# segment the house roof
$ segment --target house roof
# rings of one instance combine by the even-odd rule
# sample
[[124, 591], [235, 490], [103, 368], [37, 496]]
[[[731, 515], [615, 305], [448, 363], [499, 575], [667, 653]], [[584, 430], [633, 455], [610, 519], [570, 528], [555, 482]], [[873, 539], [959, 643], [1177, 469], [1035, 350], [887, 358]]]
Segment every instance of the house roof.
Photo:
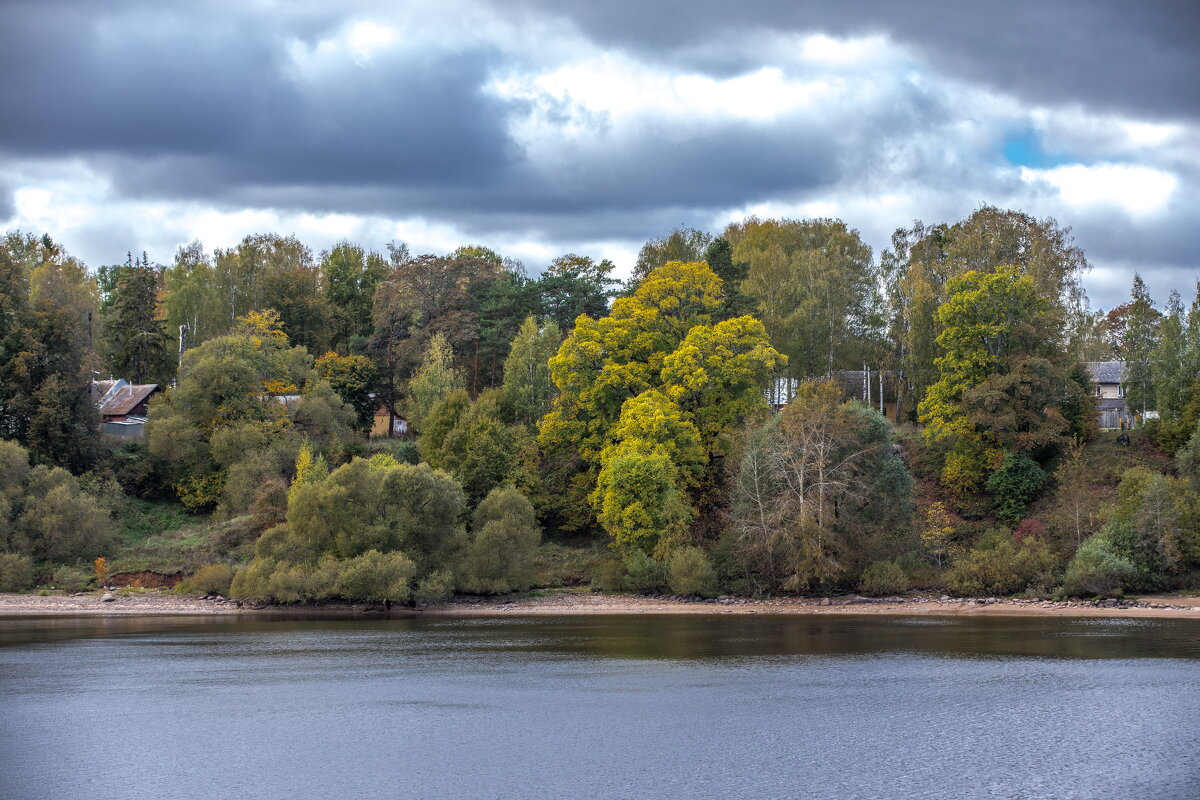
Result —
[[1085, 362], [1084, 365], [1094, 382], [1100, 384], [1117, 384], [1123, 382], [1125, 370], [1125, 361], [1100, 361], [1098, 362]]
[[90, 390], [93, 403], [101, 403], [106, 399], [107, 395], [122, 384], [127, 385], [125, 381], [118, 379], [110, 379], [106, 380], [92, 380]]
[[142, 385], [126, 384], [105, 396], [99, 411], [104, 416], [121, 416], [129, 414], [132, 410], [145, 400], [159, 388], [159, 384], [148, 384]]

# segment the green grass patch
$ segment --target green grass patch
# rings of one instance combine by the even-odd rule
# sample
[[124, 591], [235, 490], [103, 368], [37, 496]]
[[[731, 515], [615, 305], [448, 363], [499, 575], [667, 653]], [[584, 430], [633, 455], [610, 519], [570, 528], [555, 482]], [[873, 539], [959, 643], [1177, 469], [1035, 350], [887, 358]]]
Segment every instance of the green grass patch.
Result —
[[605, 542], [591, 542], [579, 545], [571, 545], [554, 542], [544, 542], [538, 549], [534, 558], [535, 586], [542, 588], [556, 588], [588, 585], [601, 564], [613, 556]]
[[118, 537], [124, 545], [134, 545], [160, 535], [196, 524], [197, 520], [182, 504], [171, 502], [155, 502], [132, 498], [128, 498], [117, 513]]
[[253, 518], [248, 516], [229, 519], [186, 515], [186, 526], [162, 529], [129, 541], [112, 554], [108, 562], [108, 572], [152, 571], [165, 573], [192, 572], [205, 565], [218, 561], [248, 561], [258, 534]]

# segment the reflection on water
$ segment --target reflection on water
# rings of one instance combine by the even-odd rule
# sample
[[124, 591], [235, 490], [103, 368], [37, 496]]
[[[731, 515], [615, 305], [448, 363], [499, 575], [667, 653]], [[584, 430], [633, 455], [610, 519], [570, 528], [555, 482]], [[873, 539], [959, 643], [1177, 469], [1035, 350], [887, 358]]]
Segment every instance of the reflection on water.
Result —
[[1183, 620], [743, 616], [721, 615], [344, 621], [265, 618], [108, 618], [0, 619], [0, 796], [7, 798], [79, 798], [143, 792], [178, 798], [465, 797], [1193, 798], [1199, 785], [1200, 621]]

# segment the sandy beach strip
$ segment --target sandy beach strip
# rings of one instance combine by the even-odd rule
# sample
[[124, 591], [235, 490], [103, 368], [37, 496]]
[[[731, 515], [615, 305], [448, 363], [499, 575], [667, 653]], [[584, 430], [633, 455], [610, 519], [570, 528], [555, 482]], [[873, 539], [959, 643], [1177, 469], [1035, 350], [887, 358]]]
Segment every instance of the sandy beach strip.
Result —
[[337, 617], [366, 615], [467, 617], [472, 616], [535, 616], [677, 614], [759, 614], [967, 616], [1107, 617], [1200, 619], [1200, 597], [1174, 596], [1142, 597], [1117, 603], [1084, 601], [1057, 602], [1000, 598], [947, 598], [925, 595], [900, 598], [873, 599], [856, 596], [824, 597], [794, 597], [760, 600], [726, 597], [705, 601], [674, 598], [599, 594], [577, 590], [548, 591], [532, 595], [495, 598], [462, 597], [451, 602], [415, 609], [394, 604], [388, 612], [376, 604], [324, 604], [272, 606], [241, 604], [222, 598], [204, 598], [159, 591], [116, 592], [106, 602], [100, 592], [65, 595], [0, 594], [0, 617], [31, 616], [240, 615], [311, 615]]

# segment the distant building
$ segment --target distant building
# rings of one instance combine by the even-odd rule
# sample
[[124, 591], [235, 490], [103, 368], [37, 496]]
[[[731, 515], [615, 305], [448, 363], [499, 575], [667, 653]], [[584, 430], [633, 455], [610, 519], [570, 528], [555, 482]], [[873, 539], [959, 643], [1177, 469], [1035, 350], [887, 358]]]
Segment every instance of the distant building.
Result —
[[1095, 394], [1098, 399], [1099, 415], [1099, 424], [1102, 429], [1122, 429], [1133, 426], [1134, 416], [1128, 408], [1125, 399], [1125, 387], [1126, 373], [1124, 361], [1104, 361], [1102, 362], [1085, 362], [1085, 366], [1093, 382]]
[[[1126, 374], [1124, 361], [1105, 361], [1101, 362], [1085, 362], [1085, 367], [1093, 381], [1098, 402], [1099, 424], [1102, 429], [1122, 429], [1132, 427], [1136, 416], [1127, 406], [1125, 398], [1125, 384]], [[840, 385], [844, 399], [854, 399], [879, 411], [888, 419], [894, 420], [896, 415], [897, 381], [904, 379], [892, 370], [837, 370], [831, 379]], [[794, 397], [800, 383], [800, 379], [780, 377], [773, 380], [764, 394], [774, 410], [778, 411]], [[1153, 418], [1153, 412], [1146, 412], [1142, 417]]]
[[[890, 370], [845, 370], [833, 372], [832, 380], [840, 386], [844, 400], [854, 399], [880, 412], [888, 419], [894, 419], [896, 414], [896, 373]], [[774, 411], [778, 411], [794, 397], [801, 381], [795, 378], [775, 378], [764, 395]]]
[[154, 395], [163, 389], [157, 384], [131, 384], [123, 379], [101, 381], [93, 381], [91, 390], [93, 399], [102, 419], [101, 427], [104, 433], [123, 438], [142, 438], [150, 400]]
[[387, 437], [389, 433], [389, 419], [392, 419], [392, 427], [391, 436], [396, 437], [408, 436], [409, 428], [407, 420], [400, 415], [392, 413], [386, 403], [381, 403], [374, 414], [371, 436], [376, 437]]

